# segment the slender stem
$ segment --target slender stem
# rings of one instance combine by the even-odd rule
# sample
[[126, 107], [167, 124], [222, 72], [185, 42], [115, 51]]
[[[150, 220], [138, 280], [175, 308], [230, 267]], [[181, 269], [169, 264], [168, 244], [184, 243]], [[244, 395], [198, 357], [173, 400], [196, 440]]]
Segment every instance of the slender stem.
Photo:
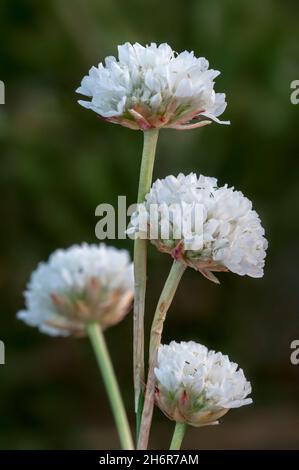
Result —
[[184, 423], [182, 423], [176, 422], [174, 431], [172, 439], [170, 446], [170, 450], [180, 450], [183, 439], [186, 431], [187, 425]]
[[159, 133], [159, 129], [154, 129], [152, 130], [144, 131], [144, 141], [141, 164], [139, 182], [138, 192], [137, 203], [143, 202], [146, 195], [149, 191], [152, 183], [152, 178], [156, 147]]
[[151, 331], [149, 357], [149, 367], [144, 404], [139, 437], [138, 444], [138, 448], [143, 450], [147, 448], [151, 424], [154, 404], [155, 375], [154, 370], [157, 360], [157, 355], [159, 347], [161, 343], [161, 339], [165, 318], [174, 296], [182, 276], [186, 268], [184, 264], [178, 261], [174, 261], [158, 302], [153, 321]]
[[[143, 239], [135, 239], [134, 246], [134, 271], [135, 283], [134, 306], [134, 353], [134, 379], [135, 401], [135, 411], [137, 414], [137, 429], [139, 429], [144, 392], [144, 319], [146, 280], [147, 248], [147, 240]], [[142, 203], [151, 186], [156, 147], [159, 131], [156, 129], [144, 131], [144, 141], [139, 181], [137, 203]]]
[[87, 331], [99, 366], [110, 402], [120, 440], [122, 449], [130, 450], [134, 449], [131, 433], [124, 406], [122, 400], [117, 382], [110, 357], [106, 344], [102, 330], [96, 322], [91, 322], [87, 324]]

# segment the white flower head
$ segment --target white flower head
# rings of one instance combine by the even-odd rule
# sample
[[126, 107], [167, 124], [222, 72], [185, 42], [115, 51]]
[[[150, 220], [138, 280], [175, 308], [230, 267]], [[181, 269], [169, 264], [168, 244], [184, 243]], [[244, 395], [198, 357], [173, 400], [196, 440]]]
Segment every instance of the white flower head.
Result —
[[107, 57], [104, 62], [90, 69], [89, 75], [84, 77], [77, 92], [90, 98], [89, 101], [78, 101], [81, 105], [96, 112], [104, 120], [131, 128], [145, 130], [164, 127], [173, 128], [181, 130], [204, 126], [212, 121], [225, 124], [230, 122], [221, 122], [218, 118], [226, 108], [225, 94], [214, 92], [214, 80], [221, 72], [209, 68], [209, 62], [204, 57], [196, 58], [193, 52], [185, 51], [179, 54], [175, 53], [167, 43], [144, 45], [126, 43], [118, 47], [118, 58], [112, 57]]
[[155, 371], [156, 382], [155, 397], [156, 403], [168, 418], [178, 422], [184, 422], [196, 427], [219, 423], [218, 419], [228, 412], [230, 408], [235, 408], [252, 403], [252, 399], [247, 397], [251, 392], [251, 385], [246, 379], [243, 372], [236, 363], [230, 362], [228, 356], [208, 350], [205, 346], [192, 341], [178, 343], [173, 341], [168, 345], [161, 345], [158, 354], [158, 362]]
[[142, 203], [132, 215], [128, 232], [132, 236], [150, 239], [160, 251], [169, 253], [176, 259], [199, 271], [210, 280], [218, 282], [217, 278], [213, 275], [213, 271], [231, 271], [240, 275], [246, 275], [257, 278], [263, 276], [264, 259], [266, 255], [267, 241], [264, 236], [264, 231], [258, 215], [252, 208], [252, 203], [242, 193], [226, 186], [217, 187], [217, 179], [192, 173], [188, 175], [168, 176], [164, 179], [156, 181]]
[[60, 249], [54, 252], [47, 262], [42, 262], [32, 274], [25, 294], [26, 310], [19, 312], [17, 316], [29, 325], [38, 327], [41, 332], [54, 336], [67, 336], [71, 334], [80, 336], [85, 335], [85, 325], [87, 321], [96, 321], [104, 329], [119, 322], [129, 311], [132, 303], [133, 295], [133, 267], [127, 251], [114, 249], [103, 244], [97, 245], [82, 244], [73, 246], [65, 250]]

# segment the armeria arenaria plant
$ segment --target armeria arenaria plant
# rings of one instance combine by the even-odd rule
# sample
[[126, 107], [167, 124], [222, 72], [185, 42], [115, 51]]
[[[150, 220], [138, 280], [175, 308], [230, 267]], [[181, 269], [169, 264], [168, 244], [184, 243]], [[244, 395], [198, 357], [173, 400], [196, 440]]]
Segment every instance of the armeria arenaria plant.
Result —
[[[227, 186], [219, 186], [216, 179], [196, 174], [169, 176], [151, 184], [159, 129], [190, 130], [203, 127], [211, 123], [230, 124], [220, 119], [226, 107], [225, 93], [215, 92], [215, 80], [220, 72], [209, 68], [209, 61], [188, 51], [177, 53], [167, 44], [155, 44], [145, 45], [126, 43], [118, 47], [118, 57], [111, 56], [89, 71], [76, 91], [87, 98], [78, 101], [82, 106], [95, 112], [102, 120], [143, 132], [144, 139], [137, 196], [137, 211], [132, 215], [128, 233], [134, 237], [134, 271], [127, 252], [104, 246], [83, 245], [57, 251], [33, 273], [25, 295], [26, 309], [18, 314], [19, 318], [43, 332], [55, 336], [89, 336], [103, 377], [114, 414], [122, 448], [134, 449], [130, 429], [103, 334], [105, 329], [117, 323], [128, 313], [134, 296], [133, 362], [137, 449], [147, 449], [154, 403], [176, 424], [170, 449], [180, 449], [186, 425], [199, 427], [215, 423], [230, 409], [251, 403], [251, 386], [240, 369], [226, 357], [192, 341], [161, 345], [163, 327], [167, 312], [186, 267], [192, 267], [213, 282], [219, 282], [214, 273], [228, 271], [243, 276], [262, 277], [267, 246], [261, 222], [250, 201], [242, 193]], [[144, 364], [144, 318], [147, 270], [147, 244], [149, 240], [161, 251], [173, 256], [173, 264], [159, 299], [151, 328], [148, 371], [146, 375]], [[158, 208], [152, 219], [153, 207]]]
[[[226, 107], [225, 94], [214, 92], [214, 80], [221, 72], [209, 68], [209, 62], [203, 57], [196, 58], [194, 53], [186, 51], [177, 54], [168, 44], [152, 44], [145, 46], [126, 43], [118, 47], [118, 58], [108, 57], [96, 67], [91, 68], [88, 76], [84, 77], [77, 92], [89, 98], [89, 100], [78, 100], [81, 105], [96, 112], [102, 119], [134, 129], [144, 131], [144, 145], [141, 166], [137, 202], [142, 203], [151, 186], [156, 146], [159, 129], [166, 127], [181, 130], [186, 130], [204, 126], [213, 122], [229, 124], [229, 121], [221, 121], [217, 118], [223, 113]], [[146, 240], [136, 239], [134, 249], [135, 293], [134, 312], [134, 355], [135, 407], [137, 412], [139, 400], [143, 401], [144, 365], [144, 325], [144, 314], [146, 279]]]

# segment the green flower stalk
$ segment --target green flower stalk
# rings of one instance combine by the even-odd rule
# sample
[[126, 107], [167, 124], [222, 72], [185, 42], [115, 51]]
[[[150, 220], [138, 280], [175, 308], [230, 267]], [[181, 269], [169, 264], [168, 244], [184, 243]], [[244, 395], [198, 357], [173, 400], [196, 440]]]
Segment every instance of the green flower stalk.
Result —
[[188, 426], [184, 423], [176, 422], [174, 431], [172, 439], [169, 450], [180, 450], [182, 443], [187, 427]]
[[[135, 281], [134, 304], [134, 348], [133, 356], [134, 378], [135, 400], [135, 410], [137, 413], [137, 436], [139, 427], [140, 413], [142, 410], [144, 383], [144, 319], [147, 270], [147, 239], [136, 238], [134, 244], [134, 277]], [[144, 131], [144, 142], [140, 172], [139, 185], [137, 203], [142, 203], [151, 186], [156, 147], [158, 136], [158, 130], [152, 130]]]
[[91, 322], [87, 324], [86, 328], [99, 366], [110, 402], [122, 448], [126, 450], [133, 450], [134, 448], [133, 441], [127, 417], [112, 364], [102, 330], [96, 322]]

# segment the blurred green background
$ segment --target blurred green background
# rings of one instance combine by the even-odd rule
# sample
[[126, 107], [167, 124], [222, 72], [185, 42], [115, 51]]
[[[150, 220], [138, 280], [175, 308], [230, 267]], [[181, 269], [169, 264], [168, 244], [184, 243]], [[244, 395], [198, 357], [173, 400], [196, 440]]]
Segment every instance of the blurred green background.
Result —
[[[6, 104], [0, 106], [1, 210], [1, 256], [0, 260], [1, 322], [0, 337], [6, 345], [6, 364], [0, 367], [0, 449], [36, 449], [117, 448], [118, 444], [105, 394], [88, 340], [52, 339], [16, 320], [14, 313], [23, 307], [22, 292], [32, 270], [55, 249], [83, 241], [95, 242], [95, 207], [102, 202], [116, 204], [118, 195], [127, 195], [129, 204], [135, 202], [143, 133], [102, 122], [94, 114], [77, 105], [74, 91], [92, 64], [96, 64], [106, 56], [115, 54], [117, 45], [124, 42], [168, 42], [177, 52], [186, 49], [208, 58], [212, 67], [222, 71], [215, 90], [227, 93], [228, 108], [222, 118], [231, 120], [231, 127], [214, 125], [189, 132], [162, 131], [159, 142], [154, 177], [193, 171], [212, 176], [241, 190], [252, 200], [263, 221], [270, 244], [264, 279], [243, 278], [232, 274], [220, 274], [221, 286], [213, 285], [190, 268], [185, 274], [168, 317], [163, 341], [193, 339], [226, 353], [243, 367], [253, 386], [254, 405], [230, 412], [220, 426], [188, 430], [184, 448], [299, 448], [299, 367], [290, 364], [290, 342], [299, 337], [298, 296], [298, 127], [299, 107], [290, 103], [290, 82], [299, 78], [298, 2], [266, 0], [138, 1], [64, 0], [42, 1], [2, 0], [0, 6], [0, 78], [6, 84]], [[132, 424], [134, 420], [132, 384], [132, 314], [106, 334]], [[147, 315], [147, 328], [171, 262], [169, 256], [158, 253], [150, 246]], [[151, 447], [167, 448], [173, 425], [156, 410]], [[132, 251], [132, 240], [114, 243]]]

